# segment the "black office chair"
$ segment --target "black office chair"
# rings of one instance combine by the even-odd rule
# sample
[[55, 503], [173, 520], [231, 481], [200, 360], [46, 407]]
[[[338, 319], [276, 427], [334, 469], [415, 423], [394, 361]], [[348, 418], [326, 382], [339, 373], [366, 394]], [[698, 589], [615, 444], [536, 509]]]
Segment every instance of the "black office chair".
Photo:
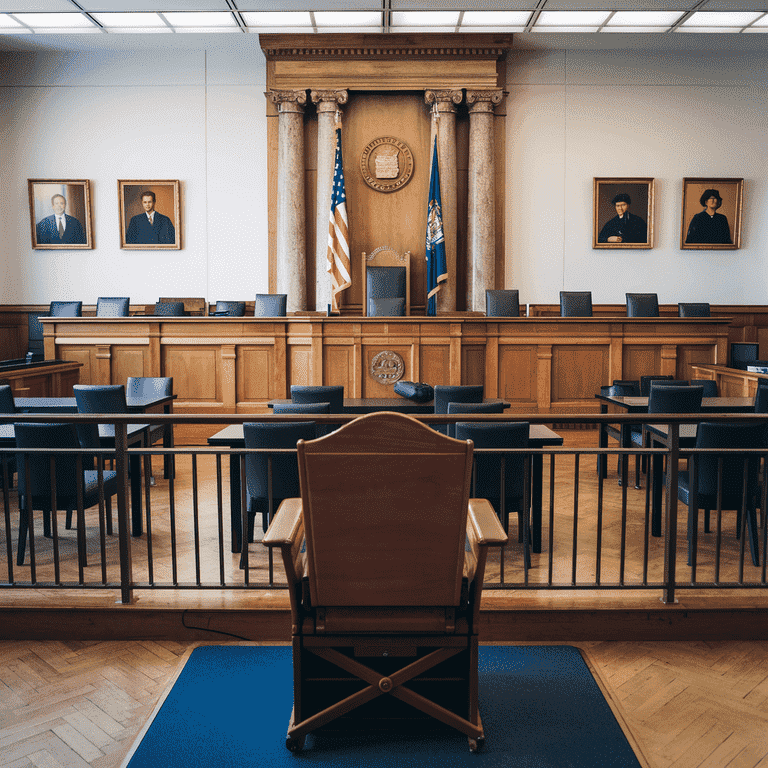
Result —
[[560, 291], [560, 312], [562, 317], [592, 317], [593, 313], [592, 308], [592, 295], [590, 291], [578, 292]]
[[651, 381], [667, 381], [674, 380], [674, 376], [670, 375], [648, 375], [640, 377], [640, 395], [643, 397], [648, 397], [650, 393]]
[[[688, 564], [692, 565], [693, 544], [693, 532], [697, 531], [698, 509], [703, 507], [705, 511], [704, 530], [710, 532], [710, 511], [718, 508], [718, 479], [720, 475], [718, 464], [722, 461], [720, 510], [737, 510], [736, 537], [740, 538], [741, 524], [741, 512], [744, 500], [744, 470], [747, 463], [746, 509], [747, 513], [746, 528], [748, 532], [751, 558], [754, 566], [759, 566], [759, 556], [756, 509], [759, 503], [759, 471], [761, 456], [725, 454], [694, 454], [690, 471], [680, 471], [678, 475], [678, 499], [689, 508], [688, 521]], [[738, 449], [755, 448], [767, 448], [765, 424], [737, 424], [700, 422], [697, 429], [696, 448]], [[693, 509], [692, 475], [696, 472], [696, 505]]]
[[682, 318], [709, 317], [711, 316], [710, 307], [710, 303], [678, 303], [678, 316]]
[[691, 379], [689, 383], [693, 386], [703, 386], [703, 398], [719, 397], [718, 385], [716, 381], [707, 379]]
[[[140, 398], [165, 397], [173, 394], [173, 377], [127, 377], [125, 397]], [[173, 424], [149, 424], [147, 445], [151, 446], [164, 438], [167, 432], [171, 435], [170, 444], [173, 445]], [[173, 474], [174, 455], [164, 456], [165, 476], [169, 477]], [[154, 476], [150, 479], [154, 483]]]
[[759, 380], [755, 395], [754, 408], [755, 413], [768, 413], [768, 382], [763, 383], [763, 380]]
[[96, 317], [125, 317], [129, 316], [130, 297], [99, 297], [97, 301]]
[[406, 316], [406, 307], [407, 275], [405, 266], [366, 266], [366, 277], [367, 315], [372, 317], [379, 316]]
[[[503, 414], [505, 406], [503, 402], [489, 403], [477, 402], [479, 403], [463, 402], [449, 402], [447, 412], [449, 415], [456, 414]], [[448, 424], [448, 436], [455, 437], [455, 424]]]
[[286, 316], [287, 302], [287, 294], [255, 294], [254, 317], [282, 317]]
[[[601, 392], [610, 397], [631, 397], [638, 396], [640, 392], [639, 383], [634, 381], [624, 381], [614, 380], [613, 384], [607, 387], [601, 388]], [[633, 428], [632, 425], [624, 424], [618, 428], [611, 425], [606, 425], [606, 430], [608, 434], [619, 441], [620, 446], [624, 445], [624, 436], [628, 428], [631, 432]], [[617, 462], [617, 471], [619, 478], [619, 485], [622, 485], [622, 461], [623, 457], [620, 455]], [[641, 429], [637, 426], [638, 437], [641, 433]]]
[[[528, 539], [528, 516], [529, 498], [526, 493], [530, 472], [523, 454], [483, 454], [476, 451], [481, 448], [528, 448], [530, 427], [527, 422], [484, 423], [456, 422], [455, 427], [455, 438], [461, 440], [472, 440], [474, 444], [474, 480], [471, 493], [473, 498], [487, 498], [498, 514], [505, 532], [509, 533], [509, 514], [515, 510], [518, 514], [518, 541], [523, 542], [526, 565], [530, 568], [530, 551]], [[504, 505], [501, 504], [501, 461], [504, 456]]]
[[[14, 428], [17, 448], [22, 449], [17, 455], [20, 518], [17, 557], [17, 565], [24, 565], [30, 514], [30, 510], [43, 510], [44, 535], [51, 536], [51, 496], [51, 454], [39, 453], [23, 454], [23, 448], [80, 448], [77, 432], [72, 424], [15, 423]], [[55, 454], [56, 509], [66, 509], [66, 527], [71, 528], [72, 514], [78, 505], [78, 484], [82, 483], [83, 510], [99, 504], [98, 470], [84, 468], [82, 476], [78, 478], [76, 454]], [[103, 472], [103, 490], [107, 523], [107, 533], [111, 532], [111, 497], [117, 493], [116, 472]], [[79, 519], [78, 524], [78, 557], [83, 566], [87, 565], [85, 534], [85, 520]], [[85, 457], [81, 466], [86, 467]]]
[[273, 407], [273, 413], [277, 415], [286, 414], [331, 414], [331, 404], [328, 402], [317, 402], [315, 403], [276, 403]]
[[241, 317], [245, 315], [245, 302], [216, 301], [216, 303], [214, 312], [210, 313], [213, 316], [218, 316]]
[[[483, 403], [484, 389], [483, 385], [460, 385], [456, 386], [446, 385], [438, 385], [434, 387], [434, 414], [447, 414], [449, 403]], [[446, 435], [450, 435], [449, 424], [437, 424], [432, 426], [433, 429]]]
[[730, 344], [730, 352], [731, 358], [730, 367], [742, 370], [746, 370], [749, 365], [756, 364], [759, 354], [759, 344], [748, 342], [735, 342]]
[[[11, 415], [16, 413], [16, 408], [11, 387], [8, 383], [0, 385], [0, 414], [4, 414]], [[16, 471], [16, 466], [15, 457], [10, 454], [4, 454], [0, 459], [0, 488], [4, 488], [3, 460], [5, 460], [9, 479], [9, 487], [13, 486], [13, 475]]]
[[[343, 385], [335, 386], [321, 386], [291, 385], [290, 389], [291, 401], [296, 404], [321, 403], [330, 403], [330, 413], [343, 413], [344, 389]], [[317, 437], [327, 435], [339, 428], [342, 424], [317, 425]]]
[[491, 317], [520, 317], [519, 290], [515, 289], [507, 290], [486, 290], [486, 316]]
[[82, 316], [82, 301], [51, 301], [49, 311], [49, 316], [54, 317], [78, 317]]
[[154, 307], [154, 316], [171, 317], [178, 317], [185, 316], [184, 303], [182, 302], [157, 302]]
[[640, 317], [659, 317], [659, 312], [658, 297], [656, 293], [625, 293], [626, 299], [627, 317], [633, 318]]
[[44, 344], [43, 327], [39, 318], [49, 316], [48, 313], [36, 313], [32, 312], [28, 314], [28, 353], [32, 353], [32, 361], [35, 362], [44, 360]]
[[651, 379], [649, 383], [649, 397], [651, 391], [658, 386], [691, 386], [691, 383], [687, 380], [680, 380], [669, 378], [671, 379]]
[[[297, 459], [295, 454], [271, 454], [272, 474], [271, 484], [272, 496], [271, 508], [269, 503], [268, 454], [264, 453], [256, 454], [245, 455], [245, 468], [247, 495], [248, 525], [247, 536], [243, 535], [243, 550], [253, 538], [254, 519], [257, 513], [262, 512], [262, 528], [265, 533], [270, 521], [283, 499], [300, 496], [300, 492]], [[243, 429], [246, 448], [295, 448], [298, 440], [314, 440], [317, 436], [315, 422], [275, 423], [264, 423], [243, 423]]]

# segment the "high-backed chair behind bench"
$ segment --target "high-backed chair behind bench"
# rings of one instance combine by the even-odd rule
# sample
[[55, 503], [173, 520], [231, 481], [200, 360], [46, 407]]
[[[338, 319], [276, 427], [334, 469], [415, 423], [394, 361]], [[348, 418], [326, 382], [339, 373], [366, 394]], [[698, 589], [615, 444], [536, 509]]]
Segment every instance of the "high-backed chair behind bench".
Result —
[[625, 293], [626, 299], [627, 317], [633, 318], [638, 317], [659, 317], [659, 312], [658, 297], [656, 293]]
[[560, 291], [560, 309], [562, 317], [590, 317], [593, 315], [592, 304], [592, 295], [590, 291], [572, 292], [574, 291]]
[[78, 317], [82, 316], [82, 301], [51, 301], [49, 309], [49, 316], [54, 317]]
[[218, 316], [241, 317], [245, 315], [245, 302], [229, 301], [217, 301], [215, 307], [214, 312], [209, 313], [214, 316]]
[[96, 317], [125, 317], [129, 316], [130, 297], [99, 297], [97, 301]]
[[368, 254], [362, 253], [363, 297], [363, 314], [369, 316], [387, 316], [410, 315], [410, 250], [402, 254], [389, 247], [381, 247]]
[[254, 305], [254, 316], [259, 317], [279, 317], [286, 316], [287, 304], [287, 294], [256, 294]]
[[207, 311], [207, 302], [205, 298], [189, 297], [161, 297], [158, 302], [182, 302], [184, 306], [184, 314], [188, 316], [205, 316]]
[[682, 318], [699, 317], [710, 317], [711, 313], [710, 304], [703, 302], [701, 303], [678, 303], [678, 316]]
[[184, 303], [180, 301], [176, 302], [172, 301], [159, 301], [154, 306], [154, 316], [180, 317], [185, 315], [184, 307]]
[[486, 317], [520, 317], [519, 290], [515, 289], [503, 290], [494, 290], [486, 289]]
[[376, 718], [378, 727], [388, 718], [398, 718], [397, 725], [423, 727], [413, 708], [466, 734], [474, 750], [485, 740], [478, 708], [478, 616], [488, 546], [504, 545], [508, 539], [488, 501], [469, 498], [473, 450], [471, 441], [456, 441], [433, 431], [410, 416], [383, 411], [361, 417], [328, 436], [297, 444], [301, 497], [284, 501], [264, 539], [264, 545], [281, 548], [291, 602], [294, 666], [294, 706], [285, 742], [290, 750], [301, 750], [306, 734], [330, 724], [343, 714], [350, 717], [344, 728], [353, 728], [355, 714]]

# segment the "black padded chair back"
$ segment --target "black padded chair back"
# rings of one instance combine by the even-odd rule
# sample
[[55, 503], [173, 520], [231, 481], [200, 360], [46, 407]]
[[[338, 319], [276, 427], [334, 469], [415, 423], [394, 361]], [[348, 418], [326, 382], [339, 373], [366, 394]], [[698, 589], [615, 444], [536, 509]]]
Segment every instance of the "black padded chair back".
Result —
[[96, 317], [125, 317], [129, 316], [130, 297], [99, 297], [97, 301]]
[[330, 403], [330, 413], [341, 413], [343, 410], [344, 390], [344, 386], [317, 386], [291, 385], [290, 391], [292, 403], [300, 404], [315, 403]]
[[173, 394], [173, 377], [128, 377], [125, 388], [125, 393], [126, 397], [138, 398], [141, 397], [159, 397], [168, 396]]
[[391, 266], [371, 266], [366, 268], [367, 316], [405, 316], [405, 305], [407, 278], [405, 267]]
[[[461, 385], [457, 386], [443, 385], [436, 385], [434, 388], [434, 414], [448, 414], [448, 403], [483, 403], [484, 389], [483, 385]], [[441, 425], [432, 425], [435, 430], [447, 435], [449, 434], [448, 425], [444, 424]]]
[[155, 316], [164, 316], [179, 317], [185, 315], [184, 304], [183, 302], [157, 302], [155, 305], [154, 312]]
[[651, 382], [656, 380], [665, 381], [674, 380], [674, 377], [670, 375], [649, 375], [647, 376], [641, 376], [640, 381], [640, 394], [644, 397], [648, 397], [650, 392]]
[[637, 396], [639, 390], [637, 386], [633, 384], [614, 384], [606, 388], [606, 394], [610, 397], [628, 397]]
[[241, 317], [245, 315], [245, 302], [217, 301], [213, 315], [218, 316]]
[[53, 301], [50, 303], [49, 316], [54, 317], [78, 317], [82, 316], [82, 301]]
[[79, 413], [100, 414], [127, 413], [126, 397], [126, 389], [124, 385], [74, 385], [73, 389]]
[[759, 379], [755, 395], [754, 406], [755, 413], [768, 413], [768, 380], [764, 383]]
[[[503, 414], [505, 406], [503, 402], [489, 403], [477, 402], [479, 403], [455, 402], [448, 402], [447, 414]], [[455, 424], [449, 424], [447, 433], [451, 437], [455, 437]]]
[[590, 317], [593, 315], [592, 308], [592, 295], [590, 291], [582, 292], [578, 292], [560, 291], [560, 313], [562, 317]]
[[655, 387], [660, 385], [665, 386], [690, 386], [691, 384], [688, 380], [665, 379], [652, 379], [649, 383], [649, 393]]
[[746, 370], [749, 364], [753, 364], [758, 360], [759, 350], [759, 346], [757, 343], [745, 342], [735, 342], [730, 345], [731, 362], [729, 366], [737, 369]]
[[486, 290], [486, 316], [491, 317], [520, 317], [519, 294], [519, 290], [515, 289], [507, 290]]
[[287, 294], [255, 294], [254, 317], [281, 317], [286, 316], [287, 306]]
[[709, 317], [711, 316], [710, 307], [710, 303], [678, 303], [678, 316], [682, 318]]
[[703, 398], [719, 397], [719, 393], [718, 389], [717, 382], [713, 380], [699, 379], [691, 379], [690, 384], [694, 386], [703, 386]]
[[659, 312], [658, 297], [656, 293], [626, 293], [627, 317], [659, 317]]
[[39, 318], [49, 316], [48, 313], [28, 313], [28, 352], [33, 352], [33, 360], [42, 360], [44, 356], [43, 326]]
[[703, 391], [702, 386], [665, 386], [660, 383], [651, 388], [649, 397], [648, 408], [648, 413], [697, 413], [701, 411], [701, 403]]
[[273, 407], [273, 413], [278, 415], [281, 414], [331, 414], [331, 404], [328, 402], [318, 402], [316, 403], [276, 403]]
[[16, 409], [12, 390], [10, 385], [0, 385], [0, 413], [5, 414], [12, 414], [16, 413]]
[[635, 390], [632, 394], [639, 397], [641, 393], [640, 388], [640, 382], [637, 380], [613, 380], [612, 385], [618, 385], [632, 388]]
[[[28, 448], [81, 448], [74, 424], [15, 423], [14, 427], [16, 446], [21, 449]], [[37, 453], [28, 455], [31, 492], [33, 503], [33, 508], [50, 507], [51, 488], [50, 483], [50, 454]], [[55, 458], [56, 470], [55, 475], [57, 499], [57, 506], [65, 509], [74, 498], [76, 504], [77, 485], [78, 479], [76, 454], [57, 454]], [[25, 456], [21, 452], [17, 456], [18, 482], [19, 492], [25, 496], [27, 488]]]

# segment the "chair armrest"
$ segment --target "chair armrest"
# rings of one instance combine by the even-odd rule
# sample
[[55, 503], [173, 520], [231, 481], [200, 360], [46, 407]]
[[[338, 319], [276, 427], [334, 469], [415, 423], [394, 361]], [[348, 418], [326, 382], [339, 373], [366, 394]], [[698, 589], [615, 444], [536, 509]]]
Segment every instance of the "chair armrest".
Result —
[[263, 545], [270, 547], [282, 547], [294, 545], [298, 537], [303, 534], [302, 503], [300, 498], [288, 498], [281, 503], [262, 540]]
[[468, 519], [467, 523], [468, 533], [471, 532], [478, 545], [483, 546], [502, 546], [506, 544], [508, 539], [490, 502], [485, 499], [469, 499]]

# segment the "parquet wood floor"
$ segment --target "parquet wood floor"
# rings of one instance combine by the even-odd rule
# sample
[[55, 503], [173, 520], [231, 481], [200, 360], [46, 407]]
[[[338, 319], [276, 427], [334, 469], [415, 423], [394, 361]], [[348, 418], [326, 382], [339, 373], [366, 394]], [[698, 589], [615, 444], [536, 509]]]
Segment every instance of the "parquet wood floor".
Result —
[[[184, 654], [200, 643], [154, 642], [66, 642], [0, 642], [0, 767], [5, 768], [87, 768], [113, 768], [119, 765], [177, 669]], [[768, 644], [761, 642], [693, 642], [655, 643], [631, 642], [591, 642], [573, 643], [584, 649], [609, 698], [649, 768], [751, 768], [768, 765]]]

